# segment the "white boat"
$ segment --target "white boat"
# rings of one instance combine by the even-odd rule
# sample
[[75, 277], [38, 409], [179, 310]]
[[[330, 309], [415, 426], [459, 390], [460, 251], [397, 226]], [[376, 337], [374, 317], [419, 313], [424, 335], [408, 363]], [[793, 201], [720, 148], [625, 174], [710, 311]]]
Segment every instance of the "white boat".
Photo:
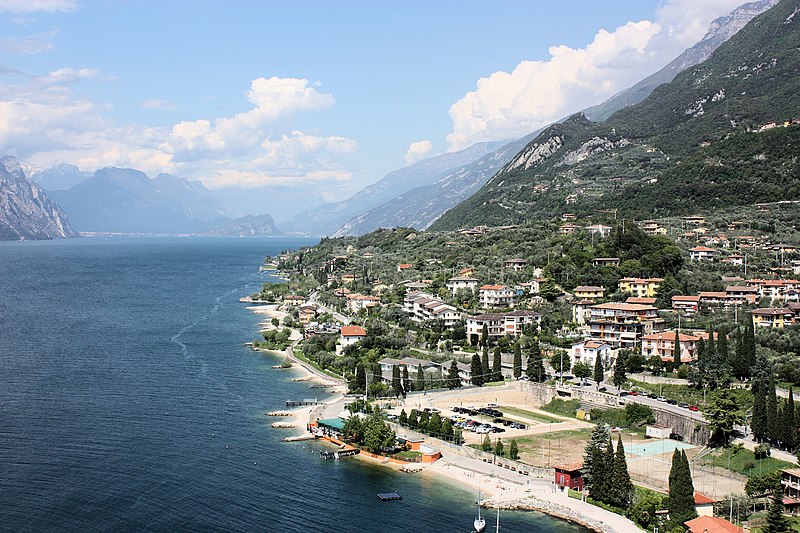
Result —
[[477, 501], [478, 509], [478, 514], [477, 518], [473, 522], [474, 533], [482, 533], [485, 529], [486, 525], [486, 521], [481, 516], [481, 497], [480, 488], [479, 486], [478, 503]]

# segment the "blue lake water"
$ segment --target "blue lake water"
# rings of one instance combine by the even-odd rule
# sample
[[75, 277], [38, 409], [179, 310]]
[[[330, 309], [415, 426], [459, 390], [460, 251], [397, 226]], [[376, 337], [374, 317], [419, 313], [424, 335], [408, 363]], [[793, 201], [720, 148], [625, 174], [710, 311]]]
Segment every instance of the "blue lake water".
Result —
[[[0, 531], [109, 531], [468, 532], [474, 512], [475, 495], [458, 486], [427, 476], [413, 476], [355, 460], [320, 461], [321, 443], [283, 443], [286, 430], [273, 429], [264, 413], [283, 406], [286, 399], [313, 396], [306, 384], [289, 382], [294, 372], [271, 369], [278, 360], [249, 350], [242, 344], [256, 337], [258, 319], [238, 299], [257, 290], [269, 276], [257, 272], [262, 257], [315, 242], [301, 239], [180, 239], [86, 238], [67, 241], [0, 243]], [[586, 531], [536, 513], [504, 512], [501, 531]], [[379, 502], [376, 492], [399, 491], [404, 499], [399, 502]]]

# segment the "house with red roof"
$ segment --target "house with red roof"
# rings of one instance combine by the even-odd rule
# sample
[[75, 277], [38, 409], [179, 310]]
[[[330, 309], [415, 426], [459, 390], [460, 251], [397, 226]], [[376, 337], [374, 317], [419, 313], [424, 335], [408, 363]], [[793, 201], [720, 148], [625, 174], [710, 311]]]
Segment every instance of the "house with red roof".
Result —
[[366, 331], [363, 327], [355, 325], [349, 325], [340, 328], [340, 344], [343, 348], [349, 346], [358, 342], [366, 337]]
[[711, 516], [700, 516], [700, 517], [684, 522], [690, 533], [744, 533], [744, 529], [724, 519]]

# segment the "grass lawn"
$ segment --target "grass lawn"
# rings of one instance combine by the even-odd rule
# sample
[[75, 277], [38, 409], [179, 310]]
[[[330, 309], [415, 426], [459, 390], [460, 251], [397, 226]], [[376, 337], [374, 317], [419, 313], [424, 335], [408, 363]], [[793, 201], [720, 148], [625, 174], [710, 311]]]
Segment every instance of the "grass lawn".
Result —
[[522, 417], [539, 422], [546, 423], [554, 422], [555, 423], [562, 422], [562, 420], [542, 414], [518, 408], [506, 406], [499, 406], [498, 409], [504, 413], [504, 417], [509, 418], [512, 417], [507, 415]]
[[[800, 517], [794, 516], [786, 516], [787, 522], [789, 527], [789, 531], [795, 531], [800, 532]], [[750, 518], [752, 522], [755, 517], [759, 523], [764, 523], [766, 519], [766, 513], [759, 513], [758, 515], [754, 515]], [[761, 527], [752, 527], [751, 532], [754, 533], [763, 533], [764, 529]]]
[[547, 404], [541, 407], [542, 410], [555, 414], [572, 418], [575, 417], [576, 410], [580, 407], [580, 400], [567, 400], [553, 399]]
[[422, 456], [421, 452], [410, 450], [405, 451], [394, 454], [394, 458], [395, 457], [399, 459], [413, 461]]
[[[705, 402], [703, 399], [703, 390], [694, 388], [687, 385], [661, 384], [646, 383], [641, 381], [633, 380], [629, 380], [632, 384], [641, 389], [673, 399], [680, 403], [685, 403], [691, 405], [698, 405], [702, 411], [712, 404], [719, 391], [707, 391]], [[743, 389], [729, 389], [736, 402], [740, 409], [745, 410], [751, 408], [753, 403], [751, 390]]]
[[786, 468], [791, 468], [797, 466], [791, 463], [770, 457], [764, 459], [756, 460], [753, 451], [744, 448], [735, 447], [720, 449], [703, 458], [703, 463], [710, 466], [714, 466], [729, 469], [729, 450], [731, 451], [730, 456], [730, 470], [747, 476], [754, 475], [761, 475], [765, 474]]

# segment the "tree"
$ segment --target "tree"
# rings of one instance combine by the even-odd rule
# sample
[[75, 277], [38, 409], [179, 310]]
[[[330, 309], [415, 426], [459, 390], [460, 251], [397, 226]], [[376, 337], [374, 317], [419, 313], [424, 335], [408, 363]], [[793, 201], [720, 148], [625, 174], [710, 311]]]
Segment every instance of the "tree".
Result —
[[396, 438], [395, 434], [379, 414], [376, 413], [369, 417], [365, 423], [364, 434], [364, 444], [367, 449], [376, 453], [393, 446]]
[[777, 399], [774, 381], [771, 375], [767, 385], [767, 429], [768, 437], [771, 441], [778, 442], [780, 435], [780, 421], [778, 417], [777, 406]]
[[418, 427], [418, 418], [417, 411], [413, 408], [408, 418], [408, 426], [412, 428], [413, 429]]
[[488, 346], [484, 346], [483, 351], [483, 356], [481, 362], [481, 371], [483, 383], [487, 383], [492, 381], [492, 375], [490, 367], [489, 358], [489, 353]]
[[454, 435], [452, 423], [448, 418], [443, 418], [441, 425], [441, 431], [440, 431], [442, 439], [448, 440], [452, 439], [453, 435]]
[[586, 363], [580, 362], [575, 364], [573, 368], [573, 372], [575, 376], [581, 379], [581, 383], [584, 383], [586, 378], [588, 378], [592, 373], [590, 368]]
[[512, 439], [510, 444], [509, 451], [509, 458], [513, 460], [517, 460], [519, 457], [518, 447], [516, 439]]
[[476, 352], [472, 356], [470, 371], [471, 376], [470, 377], [471, 382], [473, 385], [480, 386], [484, 384], [482, 373], [482, 365], [480, 356]]
[[522, 375], [522, 359], [520, 343], [518, 341], [514, 346], [513, 371], [513, 375], [516, 380]]
[[406, 409], [402, 409], [398, 419], [399, 424], [403, 426], [407, 425], [408, 423], [408, 416], [405, 410]]
[[526, 372], [526, 374], [530, 380], [541, 383], [546, 380], [546, 375], [540, 347], [538, 340], [534, 340], [531, 347], [531, 351], [528, 357]]
[[481, 450], [486, 452], [490, 452], [492, 451], [492, 447], [490, 438], [488, 434], [486, 434], [481, 446]]
[[357, 392], [366, 392], [366, 372], [363, 363], [358, 363], [356, 370], [356, 376], [355, 381]]
[[450, 369], [448, 370], [447, 385], [450, 390], [461, 387], [461, 380], [456, 360], [455, 359], [451, 361]]
[[767, 516], [767, 525], [761, 530], [765, 533], [784, 533], [790, 531], [789, 526], [784, 515], [784, 510], [783, 497], [784, 493], [782, 484], [779, 481], [774, 487], [772, 492], [771, 501]]
[[502, 457], [504, 454], [504, 446], [500, 438], [499, 437], [496, 441], [494, 451], [495, 455]]
[[705, 413], [712, 431], [712, 438], [721, 440], [723, 445], [727, 446], [735, 425], [741, 425], [744, 421], [744, 415], [738, 407], [733, 396], [728, 389], [722, 389]]
[[403, 397], [412, 390], [412, 383], [409, 375], [408, 366], [404, 364], [402, 372], [402, 377]]
[[694, 505], [694, 489], [688, 460], [684, 452], [680, 450], [675, 450], [672, 459], [672, 465], [669, 476], [669, 489], [668, 506], [670, 517], [670, 522], [674, 525], [681, 525], [686, 521], [698, 517]]
[[497, 346], [494, 351], [493, 358], [492, 376], [492, 380], [497, 382], [499, 381], [503, 381], [502, 370], [502, 362], [501, 350], [499, 346]]
[[482, 329], [480, 341], [480, 345], [486, 347], [488, 346], [488, 325], [489, 324], [485, 323], [482, 325]]
[[600, 493], [599, 489], [606, 474], [604, 459], [605, 449], [606, 444], [609, 438], [608, 427], [604, 424], [598, 424], [592, 431], [590, 439], [585, 448], [583, 467], [583, 475], [585, 486], [593, 496]]
[[421, 391], [425, 390], [425, 381], [424, 372], [422, 368], [421, 364], [419, 364], [416, 371], [415, 388], [416, 390]]
[[430, 417], [427, 427], [428, 433], [433, 436], [438, 436], [441, 431], [442, 420], [440, 415], [437, 413], [433, 413]]
[[613, 375], [612, 380], [615, 386], [619, 388], [627, 381], [626, 372], [626, 359], [623, 351], [620, 351], [617, 358], [615, 362]]
[[595, 358], [594, 374], [593, 379], [596, 383], [597, 389], [603, 381], [605, 376], [602, 362], [599, 356]]
[[397, 397], [401, 395], [402, 393], [401, 373], [399, 365], [393, 365], [392, 370], [392, 390], [393, 394]]
[[681, 364], [681, 359], [680, 336], [679, 329], [675, 329], [675, 338], [673, 348], [673, 366], [677, 369]]
[[787, 449], [794, 449], [796, 444], [796, 436], [794, 424], [795, 416], [795, 405], [793, 397], [793, 390], [790, 385], [789, 390], [788, 397], [782, 418], [781, 428], [783, 432], [782, 441]]
[[622, 439], [619, 435], [608, 487], [609, 491], [609, 503], [618, 507], [625, 509], [631, 504], [634, 493], [634, 488], [629, 475]]

